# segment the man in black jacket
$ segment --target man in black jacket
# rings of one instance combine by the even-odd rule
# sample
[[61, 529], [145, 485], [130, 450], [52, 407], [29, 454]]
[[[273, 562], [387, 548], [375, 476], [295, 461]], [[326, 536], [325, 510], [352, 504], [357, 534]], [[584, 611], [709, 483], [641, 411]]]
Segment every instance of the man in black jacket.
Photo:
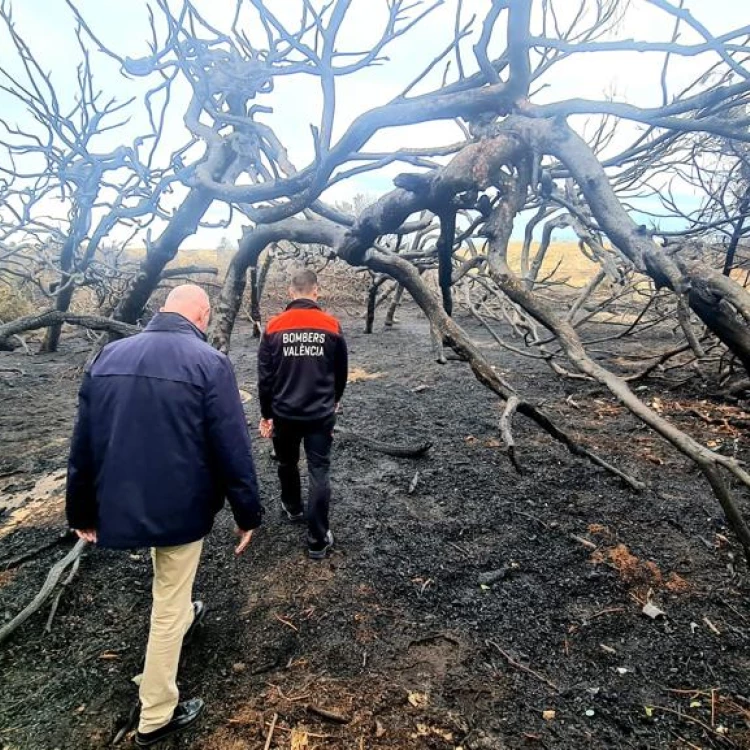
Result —
[[154, 572], [151, 625], [140, 691], [141, 709], [136, 745], [147, 746], [194, 723], [204, 708], [200, 698], [179, 703], [176, 677], [183, 637], [190, 636], [205, 612], [201, 602], [192, 602], [192, 589], [203, 543], [226, 496], [229, 501], [241, 538], [235, 551], [240, 555], [251, 541], [252, 531], [260, 525], [262, 514], [249, 437], [234, 371], [227, 357], [206, 344], [205, 333], [210, 315], [209, 299], [198, 286], [185, 285], [174, 288], [162, 309], [141, 334], [105, 346], [85, 375], [79, 394], [79, 410], [69, 458], [66, 507], [68, 522], [81, 538], [108, 548], [151, 547]]
[[329, 479], [330, 459], [336, 410], [346, 387], [348, 372], [348, 356], [346, 343], [339, 322], [318, 307], [318, 281], [314, 271], [304, 269], [293, 274], [290, 289], [291, 302], [284, 312], [270, 321], [259, 346], [258, 361], [258, 384], [261, 413], [260, 432], [263, 437], [273, 437], [278, 466], [283, 511], [292, 522], [304, 520], [298, 464], [303, 440], [307, 459], [309, 482], [308, 511], [308, 553], [311, 559], [323, 559], [334, 542], [329, 526], [330, 483]]

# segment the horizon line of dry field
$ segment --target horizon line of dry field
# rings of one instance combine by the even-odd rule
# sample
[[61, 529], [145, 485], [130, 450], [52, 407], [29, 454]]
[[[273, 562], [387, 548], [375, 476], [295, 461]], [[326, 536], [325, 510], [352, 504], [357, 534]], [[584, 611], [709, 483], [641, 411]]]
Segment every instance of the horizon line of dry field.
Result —
[[[600, 270], [601, 266], [582, 252], [577, 241], [559, 240], [550, 243], [537, 276], [538, 280], [574, 290], [584, 288]], [[198, 283], [211, 285], [217, 292], [224, 277], [234, 251], [218, 248], [182, 249], [166, 269], [174, 269], [183, 266], [197, 266], [217, 269], [217, 274], [202, 274], [191, 278]], [[0, 275], [0, 303], [0, 323], [5, 323], [16, 318], [36, 312], [40, 304], [44, 304], [42, 295], [29, 284], [9, 282]], [[128, 273], [135, 272], [138, 264], [145, 254], [145, 247], [126, 247], [118, 255], [118, 264]], [[92, 300], [93, 294], [85, 287], [79, 287], [71, 309], [77, 312], [91, 311], [97, 305]], [[521, 258], [524, 242], [512, 239], [508, 249], [508, 264], [514, 272], [521, 275]], [[732, 276], [745, 287], [750, 283], [749, 259], [740, 257]], [[365, 269], [347, 269], [350, 273], [346, 275], [336, 270], [326, 275], [325, 280], [327, 284], [351, 281], [351, 273], [366, 273]], [[533, 262], [540, 246], [539, 242], [532, 242], [529, 253], [529, 263]], [[276, 277], [277, 292], [280, 280], [272, 263], [269, 279]], [[644, 276], [638, 288], [651, 287], [652, 281]], [[180, 281], [191, 280], [187, 276]], [[455, 254], [460, 257], [466, 253]]]

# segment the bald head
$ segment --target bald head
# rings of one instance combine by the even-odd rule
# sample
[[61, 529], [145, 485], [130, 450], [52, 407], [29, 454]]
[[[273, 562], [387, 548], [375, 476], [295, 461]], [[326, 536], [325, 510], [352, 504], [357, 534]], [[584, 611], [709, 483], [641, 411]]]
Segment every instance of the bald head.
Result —
[[209, 298], [205, 291], [197, 285], [191, 284], [185, 284], [176, 287], [170, 292], [164, 305], [160, 312], [177, 313], [186, 318], [203, 332], [207, 330], [211, 311]]

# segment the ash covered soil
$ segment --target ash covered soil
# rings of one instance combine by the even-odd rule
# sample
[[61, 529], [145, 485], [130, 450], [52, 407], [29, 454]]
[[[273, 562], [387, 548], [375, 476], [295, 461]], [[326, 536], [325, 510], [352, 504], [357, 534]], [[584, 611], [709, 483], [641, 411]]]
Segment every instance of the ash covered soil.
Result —
[[[566, 450], [520, 416], [514, 422], [523, 475], [514, 472], [496, 432], [501, 406], [462, 363], [433, 364], [426, 322], [407, 310], [397, 327], [365, 336], [361, 319], [344, 317], [354, 374], [338, 425], [346, 431], [393, 444], [435, 443], [425, 458], [390, 458], [346, 433], [337, 438], [333, 458], [335, 554], [320, 564], [305, 559], [304, 529], [281, 522], [269, 443], [255, 439], [254, 448], [267, 519], [244, 558], [234, 559], [232, 517], [223, 510], [206, 545], [194, 593], [208, 605], [206, 626], [184, 653], [179, 680], [183, 696], [203, 696], [208, 710], [197, 728], [164, 743], [161, 747], [212, 750], [262, 749], [275, 715], [271, 748], [406, 749], [750, 748], [748, 569], [707, 485], [683, 458], [644, 429], [606, 393], [587, 382], [559, 380], [544, 364], [503, 351], [470, 321], [463, 321], [488, 357], [524, 395], [542, 401], [551, 416], [606, 458], [649, 485], [641, 495]], [[38, 750], [107, 747], [126, 720], [138, 692], [131, 680], [141, 669], [150, 604], [150, 562], [144, 549], [125, 553], [91, 549], [63, 595], [49, 634], [44, 631], [50, 603], [0, 648], [0, 748]], [[72, 544], [65, 541], [8, 570], [6, 562], [64, 532], [62, 497], [65, 463], [78, 383], [91, 344], [72, 334], [56, 355], [1, 354], [0, 364], [0, 626], [35, 596], [50, 567]], [[696, 380], [675, 390], [650, 380], [641, 394], [701, 441], [744, 457], [748, 436], [727, 424], [707, 425], [689, 414], [691, 408], [718, 418], [730, 407], [704, 398]], [[242, 325], [234, 335], [232, 355], [253, 429], [258, 417], [255, 383], [256, 342]], [[647, 601], [666, 613], [653, 620], [641, 613]], [[316, 708], [339, 715], [347, 724], [318, 716]]]

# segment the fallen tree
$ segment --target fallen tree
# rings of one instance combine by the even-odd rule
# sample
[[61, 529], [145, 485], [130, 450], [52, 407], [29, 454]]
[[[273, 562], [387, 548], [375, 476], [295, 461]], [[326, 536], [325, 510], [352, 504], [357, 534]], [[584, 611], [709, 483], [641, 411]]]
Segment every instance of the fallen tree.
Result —
[[13, 339], [18, 337], [22, 333], [65, 323], [99, 331], [106, 331], [119, 337], [132, 335], [140, 330], [138, 327], [115, 319], [101, 316], [66, 312], [55, 309], [50, 309], [39, 313], [20, 318], [0, 326], [0, 350], [11, 350], [21, 345], [19, 340], [14, 343]]
[[[136, 59], [106, 47], [71, 0], [84, 58], [78, 121], [60, 114], [53, 83], [3, 14], [32, 83], [10, 78], [11, 96], [28, 104], [50, 136], [49, 142], [4, 123], [4, 145], [16, 159], [43, 157], [44, 168], [9, 170], [0, 223], [0, 279], [31, 286], [53, 307], [0, 326], [0, 348], [13, 348], [22, 332], [47, 327], [46, 350], [55, 349], [63, 322], [122, 336], [131, 334], [183, 243], [202, 227], [213, 203], [224, 205], [223, 230], [240, 214], [249, 220], [227, 272], [215, 311], [214, 345], [227, 352], [250, 275], [251, 317], [259, 333], [264, 254], [280, 242], [323, 246], [352, 267], [369, 271], [378, 284], [395, 281], [389, 321], [404, 294], [409, 294], [429, 320], [436, 361], [443, 363], [447, 346], [504, 405], [498, 428], [513, 465], [522, 466], [513, 435], [514, 415], [526, 417], [566, 447], [641, 491], [646, 484], [592, 452], [498, 372], [452, 315], [462, 301], [455, 291], [465, 285], [467, 304], [504, 347], [547, 360], [561, 377], [594, 380], [702, 472], [749, 560], [750, 531], [729, 481], [750, 489], [750, 476], [740, 461], [707, 448], [641, 400], [622, 376], [593, 356], [580, 331], [603, 310], [615, 308], [624, 291], [596, 297], [607, 282], [632, 290], [648, 285], [647, 301], [622, 336], [668, 320], [680, 336], [666, 352], [654, 352], [637, 377], [646, 377], [671, 358], [688, 351], [699, 364], [710, 350], [750, 371], [750, 296], [737, 271], [750, 210], [747, 184], [721, 205], [722, 215], [675, 232], [654, 220], [641, 224], [630, 201], [639, 190], [668, 196], [671, 182], [663, 176], [697, 137], [730, 145], [739, 165], [731, 174], [747, 179], [750, 30], [744, 26], [715, 37], [684, 8], [664, 0], [644, 0], [671, 22], [672, 34], [663, 40], [622, 40], [616, 32], [629, 3], [613, 0], [573, 3], [550, 0], [494, 0], [476, 26], [462, 17], [461, 3], [446, 46], [398, 96], [370, 107], [346, 124], [336, 122], [337, 80], [386, 61], [384, 50], [439, 9], [440, 2], [418, 10], [399, 0], [389, 3], [381, 36], [368, 51], [349, 49], [339, 34], [351, 5], [343, 0], [319, 7], [303, 1], [298, 28], [287, 27], [262, 0], [239, 4], [232, 28], [217, 29], [188, 1], [176, 11], [166, 2], [156, 3], [149, 54]], [[603, 98], [554, 100], [554, 89], [539, 103], [554, 71], [569, 57], [615, 53], [646, 55], [661, 62], [662, 104], [646, 106]], [[154, 83], [144, 100], [151, 128], [114, 152], [99, 152], [92, 143], [116, 105], [100, 110], [84, 40], [119, 63], [125, 75]], [[299, 170], [269, 123], [275, 79], [288, 76], [313, 77], [320, 85], [320, 119], [311, 129], [310, 159]], [[146, 252], [109, 307], [84, 315], [68, 312], [75, 295], [107, 261], [101, 246], [117, 227], [143, 242]], [[326, 191], [339, 183], [396, 163], [410, 165], [391, 190], [355, 216], [325, 203]], [[595, 269], [567, 310], [555, 269], [544, 271], [554, 232], [572, 229]], [[372, 138], [386, 129], [438, 122], [456, 122], [456, 140], [382, 152], [367, 150]], [[189, 105], [176, 113], [189, 135], [164, 157], [160, 150], [178, 79], [191, 93]], [[702, 57], [705, 62], [691, 84], [672, 91], [669, 60]], [[49, 228], [43, 199], [58, 190], [68, 211], [62, 230]], [[506, 316], [521, 343], [513, 347], [494, 331], [486, 313], [491, 303]], [[718, 265], [706, 249], [714, 229], [729, 231], [726, 257]], [[519, 264], [510, 261], [509, 238], [526, 221]], [[40, 594], [48, 597], [63, 574], [62, 560]], [[266, 41], [251, 44], [243, 26], [261, 29]], [[436, 79], [437, 67], [455, 59], [455, 66]], [[163, 109], [155, 113], [151, 99], [163, 93]], [[666, 219], [686, 218], [675, 204]], [[541, 244], [533, 258], [531, 248], [541, 226]], [[581, 115], [594, 125], [583, 138]], [[439, 295], [426, 279], [435, 270]], [[471, 68], [465, 44], [473, 33]], [[501, 35], [505, 46], [493, 52], [494, 40]], [[177, 194], [168, 211], [163, 196]], [[696, 161], [697, 176], [711, 168]]]

